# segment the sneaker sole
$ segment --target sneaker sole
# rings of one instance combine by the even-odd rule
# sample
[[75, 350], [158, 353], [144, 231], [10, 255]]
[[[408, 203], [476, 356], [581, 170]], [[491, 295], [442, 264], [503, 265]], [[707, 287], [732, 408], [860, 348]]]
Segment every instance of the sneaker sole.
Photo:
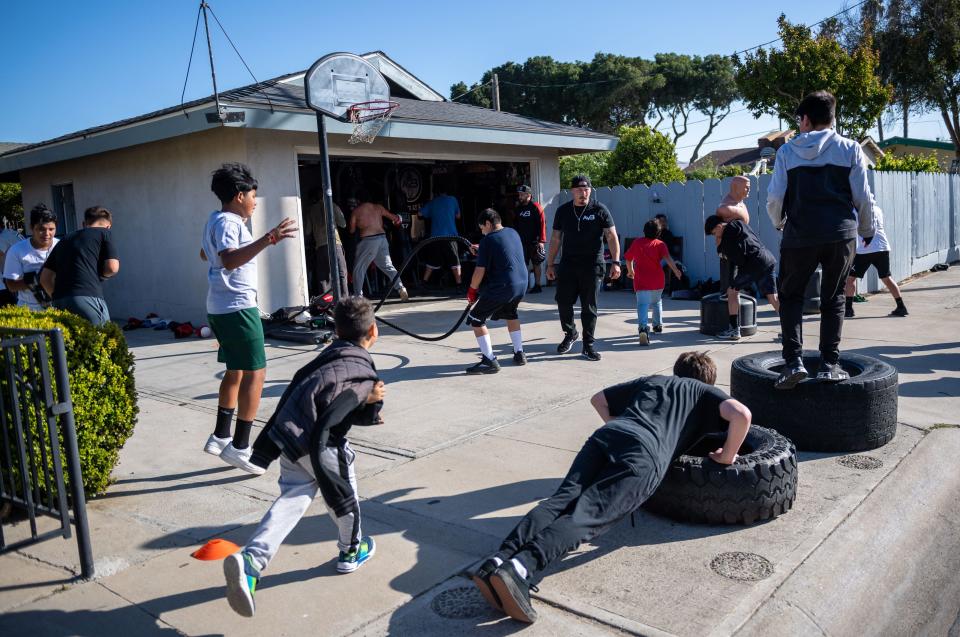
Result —
[[409, 300], [409, 293], [406, 289], [402, 289], [399, 294], [401, 301], [405, 301], [404, 302]]
[[502, 605], [499, 600], [496, 593], [487, 580], [474, 574], [471, 578], [473, 583], [490, 606], [496, 610], [503, 612], [504, 610]]
[[514, 360], [514, 365], [519, 366], [523, 366], [527, 364], [527, 361], [525, 360], [518, 360], [520, 361]]
[[641, 346], [645, 346], [649, 345], [650, 342], [648, 334], [642, 332], [639, 336], [639, 345]]
[[478, 370], [474, 370], [471, 368], [466, 370], [466, 374], [471, 375], [484, 375], [495, 374], [499, 372], [499, 368], [487, 368]]
[[214, 456], [219, 457], [225, 447], [222, 448], [214, 444], [207, 443], [203, 450], [206, 453]]
[[526, 623], [531, 624], [535, 622], [537, 618], [536, 611], [532, 608], [528, 610], [523, 608], [516, 600], [511, 590], [510, 583], [501, 578], [494, 573], [490, 578], [490, 583], [493, 590], [502, 602], [502, 609], [507, 615], [516, 620]]
[[340, 574], [349, 574], [354, 572], [376, 554], [376, 544], [372, 542], [370, 551], [362, 561], [346, 563], [342, 564], [338, 562], [337, 567], [337, 572]]
[[801, 382], [809, 376], [806, 372], [796, 372], [791, 375], [781, 383], [775, 383], [775, 389], [782, 390], [789, 390], [794, 388]]
[[263, 475], [266, 471], [266, 469], [241, 460], [236, 459], [230, 456], [225, 456], [221, 454], [219, 457], [227, 464], [244, 471], [253, 475]]
[[230, 606], [235, 612], [244, 617], [253, 617], [255, 613], [255, 603], [245, 584], [246, 577], [244, 572], [243, 557], [239, 552], [227, 557], [224, 561], [223, 570], [226, 581], [227, 591], [227, 600]]

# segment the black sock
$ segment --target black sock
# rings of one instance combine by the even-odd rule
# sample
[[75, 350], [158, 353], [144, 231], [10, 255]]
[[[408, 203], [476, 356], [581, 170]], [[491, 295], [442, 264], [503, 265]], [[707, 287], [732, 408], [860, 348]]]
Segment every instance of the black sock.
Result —
[[214, 430], [214, 435], [219, 438], [230, 438], [231, 434], [231, 428], [233, 416], [235, 412], [235, 408], [225, 408], [220, 406], [217, 411], [215, 431]]
[[897, 307], [900, 308], [905, 308], [905, 306], [903, 302], [902, 297], [895, 299]]
[[729, 317], [729, 321], [730, 327], [735, 329], [739, 327], [738, 320], [738, 315], [730, 315]]
[[847, 310], [851, 310], [853, 306], [854, 301], [854, 297], [848, 297], [845, 297], [846, 304], [846, 308]]
[[246, 421], [238, 418], [237, 420], [232, 443], [235, 449], [243, 449], [249, 447], [249, 437], [253, 421]]

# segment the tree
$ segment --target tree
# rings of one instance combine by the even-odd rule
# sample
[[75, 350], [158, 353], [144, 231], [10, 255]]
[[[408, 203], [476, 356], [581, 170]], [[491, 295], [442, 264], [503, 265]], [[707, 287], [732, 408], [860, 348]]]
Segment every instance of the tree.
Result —
[[815, 38], [808, 27], [790, 24], [782, 14], [778, 21], [783, 50], [758, 49], [742, 59], [734, 58], [737, 84], [748, 107], [754, 115], [771, 114], [791, 122], [795, 121], [795, 110], [805, 95], [816, 90], [829, 90], [837, 99], [837, 131], [850, 137], [859, 138], [871, 127], [890, 100], [891, 88], [881, 82], [877, 76], [878, 57], [872, 46], [872, 39], [867, 36], [853, 52], [846, 52], [836, 38], [839, 32], [835, 22], [827, 22]]
[[619, 128], [618, 135], [620, 140], [616, 149], [609, 154], [604, 179], [607, 186], [619, 185], [630, 186], [641, 183], [648, 185], [659, 182], [684, 181], [686, 176], [677, 165], [675, 146], [667, 136], [646, 126], [624, 127]]
[[700, 58], [674, 53], [661, 53], [655, 55], [655, 63], [657, 71], [665, 80], [663, 85], [654, 95], [653, 111], [658, 119], [653, 128], [658, 128], [666, 118], [670, 118], [674, 145], [680, 137], [688, 132], [688, 120], [695, 107], [697, 88], [701, 79], [699, 70]]
[[605, 180], [607, 164], [611, 152], [597, 152], [566, 156], [560, 158], [559, 162], [561, 187], [566, 188], [574, 176], [585, 175], [589, 177], [593, 186], [598, 187], [607, 185]]
[[739, 97], [732, 58], [728, 56], [709, 55], [700, 60], [699, 79], [695, 91], [693, 104], [695, 109], [708, 117], [708, 128], [697, 144], [689, 161], [693, 163], [698, 158], [701, 147], [717, 126], [729, 115], [731, 104]]
[[10, 226], [23, 228], [24, 224], [24, 212], [22, 202], [22, 188], [20, 183], [0, 183], [0, 223], [5, 223]]
[[932, 110], [939, 111], [954, 145], [956, 156], [960, 160], [960, 0], [903, 0], [910, 9], [908, 32], [915, 34], [916, 50], [909, 56], [913, 73], [923, 104]]
[[657, 91], [662, 89], [666, 80], [657, 70], [655, 64], [643, 58], [597, 53], [589, 64], [584, 65], [581, 75], [581, 85], [573, 91], [581, 124], [603, 132], [614, 132], [621, 126], [635, 126], [644, 124]]

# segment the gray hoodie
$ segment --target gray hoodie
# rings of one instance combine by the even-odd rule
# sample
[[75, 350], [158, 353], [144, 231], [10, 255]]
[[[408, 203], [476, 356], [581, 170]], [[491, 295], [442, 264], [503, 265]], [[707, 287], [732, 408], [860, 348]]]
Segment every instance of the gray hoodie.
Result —
[[874, 235], [874, 198], [869, 186], [867, 175], [868, 165], [860, 145], [852, 140], [841, 136], [831, 129], [801, 133], [779, 149], [767, 195], [767, 213], [776, 227], [784, 231], [781, 247], [790, 248], [806, 247], [853, 239], [858, 235], [868, 239]]

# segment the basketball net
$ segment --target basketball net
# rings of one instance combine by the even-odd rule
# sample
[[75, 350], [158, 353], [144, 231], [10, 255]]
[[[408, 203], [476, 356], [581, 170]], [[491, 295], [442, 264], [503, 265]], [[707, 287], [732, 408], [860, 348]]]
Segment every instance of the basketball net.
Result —
[[348, 109], [348, 117], [354, 128], [349, 140], [350, 144], [366, 143], [371, 144], [389, 120], [394, 110], [400, 105], [396, 102], [388, 101], [371, 101], [355, 104]]

